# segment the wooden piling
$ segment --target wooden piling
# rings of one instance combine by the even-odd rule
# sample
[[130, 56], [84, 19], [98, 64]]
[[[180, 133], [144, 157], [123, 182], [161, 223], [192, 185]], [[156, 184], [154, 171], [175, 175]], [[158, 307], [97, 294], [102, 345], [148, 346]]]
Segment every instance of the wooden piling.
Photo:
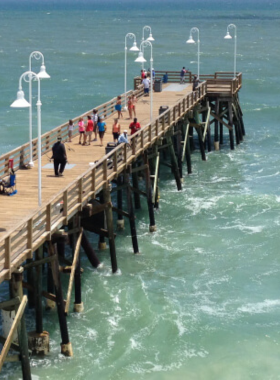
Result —
[[91, 264], [94, 268], [97, 268], [100, 264], [100, 262], [95, 252], [86, 236], [84, 230], [83, 232], [81, 245], [89, 260]]
[[[119, 175], [117, 179], [117, 185], [119, 189], [117, 191], [117, 208], [120, 210], [124, 209], [123, 208], [123, 189], [121, 188], [123, 184], [123, 175]], [[118, 213], [117, 225], [117, 229], [119, 230], [123, 230], [124, 228], [124, 219], [122, 214], [120, 213]]]
[[171, 159], [172, 170], [176, 181], [178, 191], [181, 190], [182, 190], [182, 184], [180, 179], [180, 175], [177, 158], [175, 154], [174, 147], [172, 143], [171, 137], [169, 134], [166, 138], [167, 142], [169, 145], [169, 151]]
[[[40, 335], [43, 331], [43, 314], [42, 293], [42, 265], [38, 265], [35, 270], [36, 270], [36, 286], [34, 287], [35, 293], [35, 301], [36, 321], [36, 333]], [[43, 246], [40, 246], [36, 252], [35, 251], [35, 256], [36, 260], [40, 260], [43, 259]]]
[[[20, 322], [18, 326], [18, 335], [20, 355], [22, 371], [23, 380], [32, 380], [31, 373], [29, 356], [27, 331], [26, 330], [25, 315], [23, 314], [21, 318]], [[13, 273], [10, 283], [10, 292], [11, 298], [19, 297], [21, 301], [23, 298], [23, 290], [22, 286], [23, 274], [23, 269], [21, 266], [17, 271]]]
[[[106, 243], [105, 238], [104, 236], [100, 234], [99, 237], [99, 241], [98, 246], [99, 250], [105, 250], [107, 247]], [[102, 190], [99, 195], [100, 199], [100, 203], [104, 204], [104, 195]], [[105, 224], [103, 224], [102, 228], [105, 229]]]
[[127, 206], [128, 210], [130, 227], [131, 233], [132, 242], [134, 254], [140, 253], [139, 252], [137, 236], [135, 221], [135, 217], [132, 199], [132, 197], [130, 185], [129, 173], [125, 172], [124, 175], [124, 184], [126, 185], [127, 201]]
[[55, 260], [51, 261], [52, 272], [56, 298], [57, 309], [60, 328], [62, 342], [61, 343], [61, 353], [67, 356], [73, 356], [72, 344], [69, 339], [68, 329], [65, 311], [64, 305], [64, 301], [61, 283], [60, 277], [59, 266], [57, 255], [55, 251], [55, 248], [49, 240], [48, 244], [48, 248], [49, 256], [56, 256]]
[[[141, 209], [141, 203], [140, 196], [139, 192], [135, 191], [134, 192], [134, 203], [135, 209]], [[139, 190], [138, 173], [139, 172], [132, 172], [132, 180], [133, 188]], [[138, 167], [137, 162], [134, 162], [132, 165], [132, 169], [134, 169]]]
[[228, 116], [228, 120], [230, 128], [229, 132], [230, 142], [230, 146], [231, 150], [234, 150], [234, 140], [233, 127], [233, 123], [232, 108], [230, 100], [228, 103], [228, 113], [227, 111]]
[[[147, 200], [148, 208], [150, 224], [149, 229], [150, 233], [156, 231], [156, 227], [154, 213], [154, 206], [152, 196], [153, 198], [152, 191], [150, 175], [149, 162], [147, 151], [144, 154], [143, 160], [146, 167], [144, 171], [145, 173], [145, 181]], [[157, 177], [153, 180], [157, 181]]]
[[114, 273], [116, 273], [118, 269], [117, 263], [116, 252], [114, 233], [113, 220], [112, 204], [110, 190], [109, 184], [108, 184], [103, 188], [104, 202], [109, 204], [109, 205], [105, 210], [106, 219], [108, 234], [110, 252], [112, 271]]

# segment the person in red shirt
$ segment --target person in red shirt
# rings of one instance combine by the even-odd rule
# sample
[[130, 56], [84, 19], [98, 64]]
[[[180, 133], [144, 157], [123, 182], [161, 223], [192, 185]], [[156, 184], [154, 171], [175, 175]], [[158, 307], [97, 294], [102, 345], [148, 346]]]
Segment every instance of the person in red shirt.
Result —
[[130, 124], [129, 128], [131, 131], [131, 135], [132, 135], [141, 129], [140, 123], [138, 121], [137, 123], [137, 118], [134, 118], [134, 121]]
[[94, 127], [93, 120], [92, 122], [91, 116], [88, 115], [87, 118], [88, 118], [86, 128], [86, 136], [85, 141], [83, 145], [86, 145], [87, 140], [89, 145], [90, 145], [92, 139], [92, 135]]

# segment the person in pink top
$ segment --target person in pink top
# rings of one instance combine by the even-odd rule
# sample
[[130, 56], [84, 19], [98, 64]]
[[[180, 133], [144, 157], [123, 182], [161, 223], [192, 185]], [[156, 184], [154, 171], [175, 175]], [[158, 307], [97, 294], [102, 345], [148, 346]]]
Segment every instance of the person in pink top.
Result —
[[79, 144], [81, 144], [82, 143], [82, 139], [83, 137], [83, 144], [85, 144], [85, 137], [86, 139], [85, 132], [85, 128], [83, 118], [80, 118], [78, 123], [79, 131]]

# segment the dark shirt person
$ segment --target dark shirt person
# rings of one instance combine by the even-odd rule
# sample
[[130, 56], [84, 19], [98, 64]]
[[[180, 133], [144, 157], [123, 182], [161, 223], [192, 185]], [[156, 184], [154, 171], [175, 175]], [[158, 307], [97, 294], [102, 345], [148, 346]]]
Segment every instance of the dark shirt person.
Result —
[[199, 80], [197, 76], [198, 75], [195, 75], [193, 81], [193, 91], [196, 91], [196, 89], [198, 86], [200, 81]]
[[57, 137], [57, 142], [53, 145], [52, 150], [52, 154], [53, 152], [52, 158], [54, 161], [54, 168], [55, 176], [62, 176], [67, 162], [67, 158], [66, 151], [65, 147], [61, 140], [61, 137]]

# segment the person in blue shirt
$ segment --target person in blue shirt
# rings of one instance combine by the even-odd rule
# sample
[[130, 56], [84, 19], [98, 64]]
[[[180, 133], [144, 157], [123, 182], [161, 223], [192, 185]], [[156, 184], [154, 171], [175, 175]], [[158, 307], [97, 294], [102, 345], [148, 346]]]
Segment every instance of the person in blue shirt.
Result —
[[100, 117], [100, 122], [97, 123], [97, 126], [100, 139], [101, 145], [99, 146], [103, 146], [103, 140], [104, 134], [106, 130], [106, 123], [104, 121], [104, 117]]
[[124, 130], [122, 134], [119, 136], [118, 140], [118, 144], [125, 143], [129, 145], [130, 147], [130, 144], [128, 140], [127, 131], [128, 130]]

